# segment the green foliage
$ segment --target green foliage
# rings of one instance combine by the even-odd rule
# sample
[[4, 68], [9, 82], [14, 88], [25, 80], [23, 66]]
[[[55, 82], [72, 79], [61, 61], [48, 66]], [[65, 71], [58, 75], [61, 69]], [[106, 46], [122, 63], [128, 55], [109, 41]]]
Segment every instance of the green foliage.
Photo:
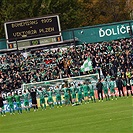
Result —
[[80, 17], [81, 7], [80, 1], [79, 3], [77, 0], [44, 0], [43, 3], [44, 1], [43, 5], [42, 14], [59, 14], [61, 23], [61, 26], [63, 30], [65, 29], [77, 27], [79, 26], [81, 21], [82, 21]]
[[126, 0], [76, 0], [0, 0], [0, 28], [0, 38], [4, 37], [4, 28], [3, 24], [8, 21], [12, 21], [29, 18], [38, 17], [54, 14], [59, 14], [61, 23], [61, 26], [62, 30], [84, 26], [99, 24], [103, 23], [107, 23], [116, 21], [120, 21], [129, 19], [129, 13], [127, 9], [126, 8]]

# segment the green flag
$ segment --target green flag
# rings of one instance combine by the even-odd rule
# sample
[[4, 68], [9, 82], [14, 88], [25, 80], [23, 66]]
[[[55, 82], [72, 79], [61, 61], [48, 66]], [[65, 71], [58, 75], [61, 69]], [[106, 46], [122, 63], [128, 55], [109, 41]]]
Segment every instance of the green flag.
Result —
[[91, 62], [90, 57], [88, 57], [86, 61], [85, 59], [85, 61], [81, 67], [81, 71], [83, 72], [92, 70], [93, 69], [92, 66], [92, 60]]

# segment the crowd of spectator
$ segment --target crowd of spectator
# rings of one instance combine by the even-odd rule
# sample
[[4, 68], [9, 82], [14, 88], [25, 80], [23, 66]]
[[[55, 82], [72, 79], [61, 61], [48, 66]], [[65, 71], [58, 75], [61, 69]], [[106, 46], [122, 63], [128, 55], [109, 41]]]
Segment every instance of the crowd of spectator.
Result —
[[[123, 76], [130, 75], [129, 76], [133, 75], [133, 47], [132, 40], [130, 39], [124, 39], [120, 40], [108, 42], [105, 42], [93, 44], [85, 44], [74, 46], [55, 48], [57, 49], [43, 49], [31, 51], [26, 52], [26, 51], [13, 52], [0, 55], [0, 90], [6, 90], [4, 91], [12, 90], [20, 88], [23, 83], [39, 82], [43, 81], [63, 78], [70, 77], [79, 76], [84, 74], [90, 74], [98, 72], [99, 72], [100, 76], [102, 71], [102, 76], [105, 77], [108, 75], [115, 77], [119, 76]], [[93, 70], [88, 72], [81, 72], [80, 69], [81, 66], [87, 58], [88, 57], [90, 57], [93, 66]]]

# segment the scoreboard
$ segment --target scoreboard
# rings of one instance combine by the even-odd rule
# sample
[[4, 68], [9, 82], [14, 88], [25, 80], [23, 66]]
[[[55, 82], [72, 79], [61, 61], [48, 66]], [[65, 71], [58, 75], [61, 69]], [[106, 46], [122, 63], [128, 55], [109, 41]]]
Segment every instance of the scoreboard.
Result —
[[58, 37], [53, 37], [47, 38], [37, 39], [29, 40], [25, 41], [17, 42], [17, 45], [16, 42], [12, 43], [7, 43], [7, 48], [10, 49], [16, 49], [18, 44], [18, 48], [24, 48], [35, 47], [40, 46], [53, 44], [54, 43], [55, 44], [59, 42], [62, 42], [62, 37], [60, 36], [56, 36]]
[[9, 49], [16, 48], [16, 42], [18, 43], [18, 47], [26, 47], [34, 45], [39, 45], [49, 43], [57, 42], [62, 41], [61, 32], [59, 17], [58, 15], [54, 15], [52, 16], [48, 16], [37, 18], [23, 20], [10, 22], [7, 22], [4, 24], [6, 37], [7, 41], [7, 46]]

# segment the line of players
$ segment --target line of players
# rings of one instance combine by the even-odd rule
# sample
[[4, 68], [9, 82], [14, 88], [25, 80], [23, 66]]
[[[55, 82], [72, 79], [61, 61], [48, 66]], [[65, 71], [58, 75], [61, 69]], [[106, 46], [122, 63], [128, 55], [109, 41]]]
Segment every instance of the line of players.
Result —
[[[48, 106], [49, 104], [50, 109], [54, 108], [54, 104], [53, 95], [54, 93], [56, 96], [56, 100], [57, 108], [62, 107], [62, 101], [64, 98], [64, 104], [67, 105], [71, 104], [74, 105], [82, 104], [82, 102], [83, 100], [85, 104], [90, 102], [90, 99], [92, 102], [96, 102], [96, 100], [94, 92], [94, 86], [91, 82], [87, 83], [85, 82], [82, 84], [78, 84], [77, 88], [73, 83], [69, 88], [66, 84], [62, 89], [62, 91], [57, 85], [55, 90], [49, 90], [51, 89], [46, 90], [45, 88], [31, 89], [31, 91], [29, 90], [24, 90], [23, 94], [22, 95], [14, 94], [13, 96], [11, 92], [4, 100], [2, 97], [2, 95], [0, 95], [0, 112], [2, 116], [5, 116], [4, 104], [3, 101], [7, 100], [9, 106], [10, 112], [10, 114], [15, 114], [14, 105], [14, 101], [16, 102], [17, 110], [20, 115], [22, 113], [21, 98], [25, 99], [24, 100], [24, 108], [26, 112], [30, 112], [29, 100], [29, 96], [32, 100], [32, 107], [34, 108], [34, 112], [38, 110], [36, 96], [36, 92], [39, 96], [40, 100], [40, 105], [42, 109], [42, 110], [46, 110], [46, 95], [48, 96], [47, 101]], [[115, 91], [115, 83], [112, 79], [110, 82], [108, 82], [104, 80], [99, 80], [97, 84], [96, 85], [98, 91], [98, 98], [100, 102], [101, 97], [103, 102], [103, 91], [106, 99], [106, 100], [110, 100], [110, 98], [113, 100], [114, 98], [117, 99], [117, 97]], [[109, 96], [108, 89], [109, 87], [110, 89], [110, 91], [111, 97]], [[63, 92], [63, 99], [62, 99], [61, 95]], [[131, 92], [133, 91], [129, 90], [131, 94], [133, 93]]]

